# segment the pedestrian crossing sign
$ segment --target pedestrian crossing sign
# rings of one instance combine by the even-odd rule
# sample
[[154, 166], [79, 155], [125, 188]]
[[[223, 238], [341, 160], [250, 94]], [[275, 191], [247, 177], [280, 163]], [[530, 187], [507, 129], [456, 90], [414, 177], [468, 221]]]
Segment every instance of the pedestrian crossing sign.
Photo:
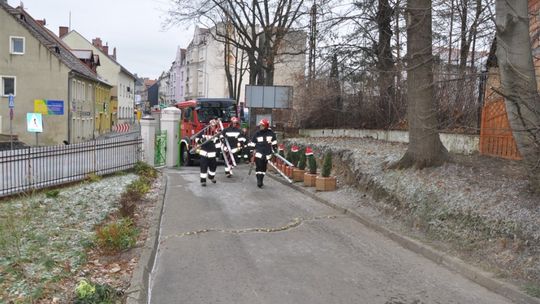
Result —
[[40, 113], [27, 113], [27, 132], [42, 133], [43, 131], [42, 114]]

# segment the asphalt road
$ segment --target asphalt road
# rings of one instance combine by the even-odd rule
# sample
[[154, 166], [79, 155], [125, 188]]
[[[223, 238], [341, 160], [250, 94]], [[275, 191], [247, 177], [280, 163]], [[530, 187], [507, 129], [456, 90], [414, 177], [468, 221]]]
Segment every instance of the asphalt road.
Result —
[[506, 299], [400, 246], [382, 235], [371, 230], [349, 217], [267, 177], [264, 189], [257, 189], [255, 175], [247, 176], [247, 165], [242, 165], [231, 179], [224, 178], [223, 167], [218, 167], [217, 184], [209, 184], [204, 188], [199, 185], [198, 167], [167, 171], [168, 183], [160, 235], [160, 244], [150, 282], [150, 303], [376, 303], [393, 304], [448, 303], [512, 303]]

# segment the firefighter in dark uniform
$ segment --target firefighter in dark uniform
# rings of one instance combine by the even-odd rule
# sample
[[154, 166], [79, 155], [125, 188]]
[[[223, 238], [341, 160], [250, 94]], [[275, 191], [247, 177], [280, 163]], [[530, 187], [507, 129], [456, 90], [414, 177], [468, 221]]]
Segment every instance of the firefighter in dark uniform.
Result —
[[[240, 161], [245, 158], [244, 157], [245, 148], [247, 147], [248, 140], [245, 127], [244, 129], [243, 127], [240, 132], [240, 134], [238, 138], [238, 148], [239, 146], [238, 157], [239, 161]], [[246, 158], [249, 163], [249, 154]]]
[[210, 127], [210, 131], [205, 134], [202, 133], [197, 136], [196, 140], [200, 145], [198, 148], [198, 153], [200, 157], [200, 181], [202, 186], [206, 186], [206, 178], [208, 177], [212, 183], [216, 183], [215, 177], [216, 173], [217, 163], [217, 156], [218, 150], [220, 145], [218, 136], [214, 136], [217, 126], [217, 121], [213, 120], [209, 121]]
[[242, 133], [239, 139], [239, 140], [242, 144], [241, 156], [243, 159], [245, 163], [249, 163], [251, 155], [252, 155], [253, 147], [248, 144], [249, 142], [249, 138], [248, 133], [246, 128], [242, 128]]
[[[241, 131], [239, 127], [239, 120], [235, 117], [231, 117], [231, 124], [226, 128], [222, 132], [222, 134], [229, 144], [231, 151], [236, 163], [238, 163], [238, 155], [241, 150], [241, 145], [240, 141]], [[232, 175], [232, 168], [225, 166], [225, 172], [227, 177], [230, 178]], [[226, 153], [227, 147], [222, 145], [222, 150]]]
[[254, 154], [256, 169], [257, 186], [260, 188], [263, 187], [263, 180], [266, 174], [268, 161], [271, 159], [277, 146], [277, 140], [276, 135], [269, 127], [269, 121], [266, 119], [262, 119], [259, 123], [260, 129], [254, 134], [252, 139], [250, 145], [255, 148]]

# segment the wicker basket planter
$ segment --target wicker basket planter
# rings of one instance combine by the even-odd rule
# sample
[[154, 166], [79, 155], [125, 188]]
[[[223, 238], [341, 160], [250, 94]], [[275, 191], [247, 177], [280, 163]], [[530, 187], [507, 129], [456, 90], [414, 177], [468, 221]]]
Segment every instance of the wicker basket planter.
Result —
[[304, 186], [310, 187], [314, 187], [315, 185], [317, 174], [312, 174], [308, 172], [305, 172], [304, 175]]
[[294, 177], [293, 176], [293, 171], [294, 167], [290, 166], [287, 166], [286, 173], [287, 171], [286, 175], [290, 178]]
[[336, 188], [337, 183], [336, 181], [336, 177], [334, 176], [326, 177], [318, 176], [316, 177], [315, 186], [317, 191], [334, 191]]
[[304, 180], [304, 176], [305, 170], [300, 169], [296, 168], [293, 169], [292, 177], [293, 181], [298, 182], [303, 182]]

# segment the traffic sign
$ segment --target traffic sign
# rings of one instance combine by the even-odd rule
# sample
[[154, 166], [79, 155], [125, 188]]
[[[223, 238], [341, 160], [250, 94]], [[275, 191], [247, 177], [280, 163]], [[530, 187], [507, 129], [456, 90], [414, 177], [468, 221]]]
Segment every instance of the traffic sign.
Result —
[[27, 113], [27, 131], [30, 132], [40, 133], [43, 132], [42, 114], [40, 113]]
[[14, 108], [14, 96], [13, 94], [9, 94], [8, 98], [9, 102], [9, 108], [12, 109]]
[[127, 123], [121, 123], [116, 125], [112, 128], [114, 132], [128, 132], [130, 128], [130, 125]]

